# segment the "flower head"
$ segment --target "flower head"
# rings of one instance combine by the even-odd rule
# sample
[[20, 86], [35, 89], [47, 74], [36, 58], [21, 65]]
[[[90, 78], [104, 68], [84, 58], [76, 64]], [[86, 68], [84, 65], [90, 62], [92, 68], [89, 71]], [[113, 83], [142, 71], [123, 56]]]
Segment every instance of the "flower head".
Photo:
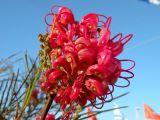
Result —
[[[46, 118], [44, 119], [47, 120], [55, 120], [55, 116], [52, 114], [47, 114]], [[36, 120], [41, 120], [41, 117], [37, 115], [36, 116]]]
[[[96, 99], [102, 100], [102, 107], [107, 98], [112, 95], [115, 86], [124, 87], [127, 86], [122, 86], [116, 85], [118, 78], [122, 78], [129, 83], [129, 78], [131, 78], [135, 75], [130, 71], [135, 65], [134, 61], [130, 60], [119, 60], [117, 57], [123, 50], [125, 44], [132, 38], [132, 34], [123, 37], [121, 33], [116, 35], [115, 37], [111, 37], [110, 26], [111, 21], [111, 17], [107, 17], [103, 15], [94, 13], [90, 13], [84, 16], [80, 22], [76, 21], [72, 12], [69, 8], [61, 6], [56, 14], [52, 12], [48, 14], [45, 18], [46, 20], [49, 15], [52, 17], [52, 23], [47, 25], [48, 31], [47, 36], [43, 42], [44, 46], [48, 45], [49, 49], [44, 48], [44, 55], [42, 60], [49, 61], [49, 66], [44, 69], [43, 79], [41, 82], [41, 88], [47, 93], [52, 92], [56, 94], [55, 101], [59, 104], [64, 112], [69, 107], [70, 111], [65, 113], [63, 117], [66, 118], [75, 111], [75, 107], [77, 104], [83, 106], [86, 104], [87, 100], [91, 101], [96, 108], [95, 103]], [[122, 68], [122, 62], [132, 62], [133, 66], [127, 70]], [[122, 71], [128, 73], [132, 76], [121, 76]], [[101, 20], [102, 16], [106, 21]]]
[[30, 103], [34, 105], [38, 103], [38, 96], [39, 90], [35, 89], [32, 91], [30, 102]]

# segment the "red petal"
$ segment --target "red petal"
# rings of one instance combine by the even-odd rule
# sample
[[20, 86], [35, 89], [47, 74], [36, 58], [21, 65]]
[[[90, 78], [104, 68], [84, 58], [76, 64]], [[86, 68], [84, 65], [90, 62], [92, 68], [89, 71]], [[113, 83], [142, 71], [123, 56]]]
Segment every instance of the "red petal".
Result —
[[46, 118], [44, 119], [47, 120], [55, 120], [55, 116], [52, 114], [47, 114]]
[[55, 69], [49, 69], [47, 70], [46, 70], [45, 75], [47, 78], [50, 74], [50, 73], [55, 71]]
[[72, 44], [70, 43], [66, 43], [64, 46], [64, 52], [75, 52], [75, 50]]
[[86, 49], [82, 49], [78, 52], [79, 62], [82, 63], [86, 63], [84, 64], [89, 65], [93, 64], [94, 60], [95, 62], [96, 54], [94, 54], [94, 50], [85, 48]]
[[64, 89], [62, 88], [60, 89], [59, 89], [57, 94], [56, 95], [55, 99], [54, 99], [56, 103], [60, 103], [64, 92]]
[[94, 75], [100, 78], [101, 79], [105, 79], [108, 75], [108, 74], [104, 66], [96, 64], [94, 65], [93, 65], [89, 67], [88, 68], [86, 71], [86, 75]]
[[119, 77], [121, 73], [121, 68], [122, 70], [121, 66], [121, 62], [117, 59], [113, 59], [110, 65], [110, 66], [107, 67], [107, 71], [110, 73], [109, 78], [108, 80], [109, 84], [114, 85], [117, 81], [117, 80]]
[[[128, 35], [123, 38], [122, 39], [122, 34], [120, 34], [122, 33], [118, 34], [109, 41], [109, 46], [113, 53], [113, 56], [118, 56], [123, 50], [123, 46], [131, 39], [133, 35], [131, 34]], [[114, 39], [117, 39], [118, 36], [120, 38], [118, 40], [114, 42]]]
[[70, 95], [70, 103], [71, 103], [77, 99], [80, 93], [81, 83], [77, 80], [76, 80], [73, 85], [72, 87], [72, 91]]
[[41, 82], [40, 85], [41, 88], [44, 92], [46, 87], [46, 82]]
[[50, 83], [54, 84], [58, 82], [58, 80], [62, 78], [63, 72], [58, 70], [54, 70], [56, 71], [51, 72], [48, 77], [48, 79], [49, 83]]
[[115, 58], [111, 60], [111, 62], [110, 66], [107, 66], [107, 70], [111, 73], [115, 73], [117, 71], [121, 71], [122, 70], [121, 66], [121, 62], [117, 59]]
[[85, 81], [85, 85], [88, 90], [92, 91], [92, 93], [99, 96], [107, 94], [108, 90], [108, 83], [107, 82], [103, 80], [104, 81], [101, 81], [95, 78], [94, 79], [90, 78]]
[[82, 18], [81, 22], [90, 21], [90, 20], [93, 21], [98, 22], [99, 20], [99, 18], [97, 14], [93, 13], [90, 13], [86, 15]]
[[49, 41], [49, 44], [50, 48], [55, 48], [56, 46], [57, 45], [55, 40], [51, 38]]
[[58, 48], [52, 49], [50, 53], [49, 54], [49, 55], [52, 61], [53, 60], [54, 60], [58, 57], [62, 55], [62, 50], [59, 46]]
[[65, 43], [69, 41], [68, 40], [67, 37], [63, 35], [59, 35], [56, 39], [57, 41], [57, 45], [61, 46]]
[[71, 10], [65, 7], [60, 7], [58, 13], [60, 16], [59, 20], [62, 24], [67, 25], [68, 24], [72, 24], [74, 21], [74, 17]]
[[62, 105], [61, 103], [61, 109], [64, 110], [66, 108], [67, 104], [71, 103], [70, 102], [70, 99], [69, 94], [71, 94], [72, 90], [72, 88], [71, 87], [67, 87], [64, 92], [62, 96], [62, 100], [61, 98], [62, 102], [61, 100]]
[[37, 98], [37, 96], [39, 92], [39, 90], [35, 89], [32, 91], [32, 96], [31, 94], [32, 97]]
[[110, 64], [112, 57], [112, 51], [108, 49], [105, 47], [101, 49], [100, 49], [97, 56], [98, 62], [98, 64], [102, 65], [106, 65], [105, 66], [109, 64]]
[[78, 37], [80, 38], [76, 39], [75, 44], [83, 44], [87, 46], [91, 45], [90, 44], [90, 43], [89, 39], [85, 39], [84, 37]]
[[71, 74], [74, 74], [77, 70], [78, 64], [78, 60], [79, 62], [77, 54], [74, 52], [66, 52], [68, 53], [64, 53], [66, 54], [64, 55], [67, 61], [70, 65], [71, 69]]
[[114, 43], [110, 43], [112, 44], [110, 46], [114, 57], [119, 55], [123, 50], [123, 45], [118, 41]]
[[100, 37], [98, 42], [98, 46], [101, 47], [106, 46], [107, 45], [110, 38], [110, 30], [106, 28], [102, 28], [102, 29], [100, 33]]
[[85, 24], [86, 26], [92, 30], [96, 30], [98, 25], [99, 18], [97, 14], [93, 13], [91, 13], [86, 15], [82, 18], [81, 23], [81, 24]]
[[[71, 69], [68, 62], [66, 61], [66, 58], [64, 58], [64, 56], [60, 56], [60, 57], [58, 57], [56, 60], [52, 61], [52, 65], [54, 68], [62, 71], [70, 73], [71, 72]], [[62, 69], [61, 68], [62, 67]], [[63, 70], [63, 69], [65, 69]], [[64, 70], [65, 70], [65, 71]]]

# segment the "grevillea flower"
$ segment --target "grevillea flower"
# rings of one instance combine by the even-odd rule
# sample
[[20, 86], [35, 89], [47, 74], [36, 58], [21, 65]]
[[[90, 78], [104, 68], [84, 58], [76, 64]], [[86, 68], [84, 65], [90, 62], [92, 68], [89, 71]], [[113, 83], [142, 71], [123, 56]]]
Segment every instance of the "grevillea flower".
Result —
[[[52, 114], [47, 114], [46, 118], [44, 119], [47, 120], [55, 120], [55, 116]], [[38, 115], [36, 115], [36, 120], [41, 120], [41, 117]]]
[[35, 105], [36, 104], [38, 103], [38, 96], [39, 90], [35, 89], [32, 91], [30, 103]]
[[[131, 39], [133, 35], [131, 34], [124, 36], [120, 33], [111, 38], [110, 26], [111, 22], [111, 17], [107, 17], [103, 15], [94, 13], [90, 13], [84, 16], [80, 22], [76, 21], [72, 12], [69, 8], [65, 7], [55, 6], [51, 10], [51, 12], [45, 16], [45, 21], [47, 25], [47, 36], [44, 41], [44, 46], [48, 46], [47, 51], [44, 47], [45, 53], [44, 51], [45, 59], [51, 63], [47, 69], [44, 69], [44, 73], [40, 82], [42, 90], [49, 94], [51, 92], [56, 94], [55, 101], [56, 103], [60, 104], [61, 108], [64, 112], [62, 119], [69, 119], [71, 114], [73, 114], [75, 110], [75, 106], [79, 105], [84, 106], [89, 100], [95, 108], [97, 107], [95, 103], [98, 99], [102, 102], [102, 106], [99, 108], [103, 107], [104, 102], [113, 100], [112, 94], [115, 86], [120, 87], [127, 87], [130, 83], [129, 79], [135, 76], [130, 70], [135, 67], [135, 62], [127, 59], [123, 60], [119, 60], [117, 57], [123, 50], [126, 43]], [[123, 62], [128, 62], [133, 64], [130, 68], [126, 69], [122, 68]], [[117, 84], [118, 78], [120, 78], [129, 83], [123, 86]], [[47, 23], [47, 18], [48, 16], [52, 17], [52, 23]], [[55, 8], [59, 8], [57, 13], [52, 12]], [[127, 73], [128, 76], [122, 76], [122, 73]], [[108, 100], [109, 96], [111, 96], [111, 100]], [[103, 18], [103, 20], [100, 19]]]

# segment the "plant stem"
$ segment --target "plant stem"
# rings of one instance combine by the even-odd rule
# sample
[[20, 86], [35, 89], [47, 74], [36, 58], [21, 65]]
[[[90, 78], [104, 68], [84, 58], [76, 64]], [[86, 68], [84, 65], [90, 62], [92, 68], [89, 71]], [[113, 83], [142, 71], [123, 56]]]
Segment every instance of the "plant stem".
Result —
[[52, 104], [54, 97], [55, 99], [56, 94], [54, 94], [52, 93], [48, 95], [47, 103], [45, 105], [42, 112], [41, 120], [45, 120], [47, 114]]

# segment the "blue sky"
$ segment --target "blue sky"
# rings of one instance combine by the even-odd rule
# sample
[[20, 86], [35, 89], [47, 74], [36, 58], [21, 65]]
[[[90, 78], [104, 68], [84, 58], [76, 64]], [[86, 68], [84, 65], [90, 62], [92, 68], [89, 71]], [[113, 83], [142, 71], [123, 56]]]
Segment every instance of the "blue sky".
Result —
[[[143, 103], [148, 103], [155, 111], [160, 113], [160, 93], [157, 91], [160, 91], [160, 77], [159, 79], [160, 71], [160, 31], [160, 6], [149, 4], [145, 2], [140, 1], [136, 0], [91, 0], [62, 0], [64, 1], [56, 0], [11, 0], [0, 0], [0, 59], [4, 58], [18, 51], [22, 51], [20, 55], [24, 54], [26, 49], [28, 51], [29, 55], [35, 58], [37, 53], [39, 49], [39, 43], [37, 37], [38, 33], [45, 33], [44, 15], [49, 12], [51, 6], [56, 5], [63, 5], [69, 7], [74, 12], [76, 20], [80, 20], [82, 16], [90, 12], [100, 13], [108, 16], [112, 16], [112, 20], [111, 27], [112, 36], [116, 34], [121, 32], [125, 35], [130, 33], [135, 34], [133, 38], [125, 47], [125, 51], [118, 57], [124, 59], [128, 58], [135, 60], [137, 64], [134, 70], [135, 76], [131, 81], [131, 85], [127, 88], [123, 89], [119, 88], [116, 88], [115, 95], [118, 95], [125, 92], [130, 91], [129, 95], [115, 101], [117, 103], [121, 106], [126, 105], [130, 107], [121, 111], [126, 115], [129, 120], [135, 120], [135, 114], [134, 110], [135, 106], [139, 106], [141, 108], [140, 112], [141, 116], [140, 120], [144, 120], [143, 113]], [[100, 120], [113, 120], [113, 113], [111, 112], [99, 116]], [[110, 104], [105, 105], [105, 109], [113, 107], [113, 103], [108, 103]]]

